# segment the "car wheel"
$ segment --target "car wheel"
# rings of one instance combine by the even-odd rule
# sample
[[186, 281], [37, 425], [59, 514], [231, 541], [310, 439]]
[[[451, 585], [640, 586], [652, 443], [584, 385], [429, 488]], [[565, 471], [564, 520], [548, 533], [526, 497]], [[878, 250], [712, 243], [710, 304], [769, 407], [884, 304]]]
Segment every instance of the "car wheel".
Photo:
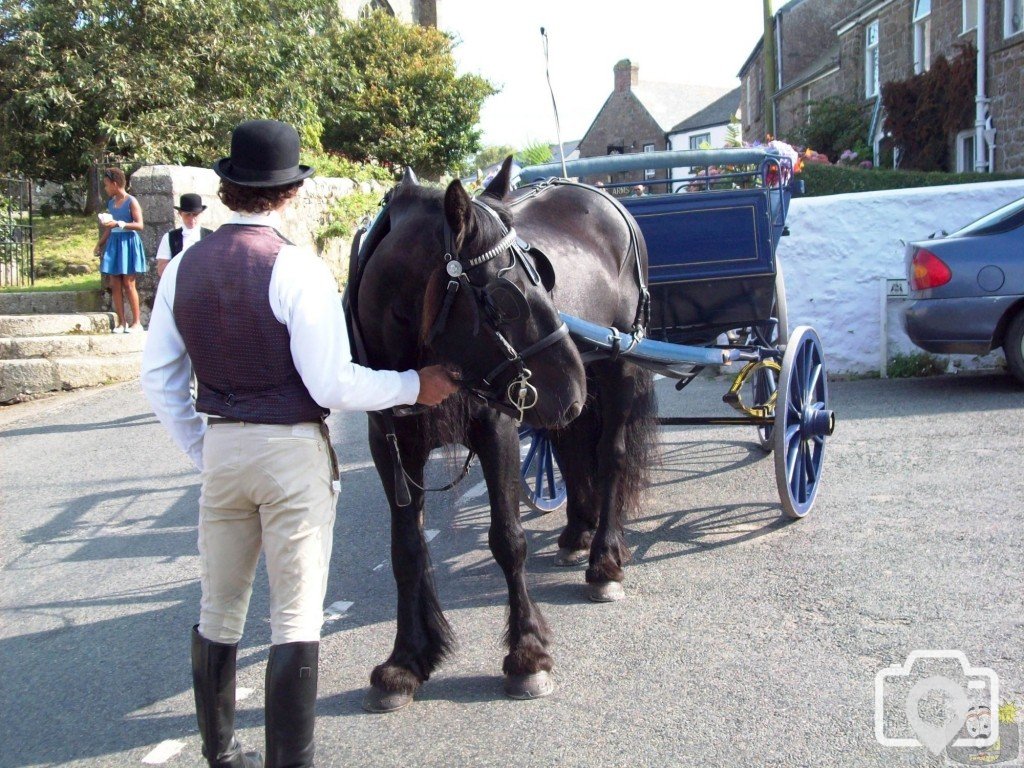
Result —
[[1024, 384], [1024, 309], [1017, 314], [1008, 327], [1004, 341], [1003, 347], [1009, 369], [1015, 378]]

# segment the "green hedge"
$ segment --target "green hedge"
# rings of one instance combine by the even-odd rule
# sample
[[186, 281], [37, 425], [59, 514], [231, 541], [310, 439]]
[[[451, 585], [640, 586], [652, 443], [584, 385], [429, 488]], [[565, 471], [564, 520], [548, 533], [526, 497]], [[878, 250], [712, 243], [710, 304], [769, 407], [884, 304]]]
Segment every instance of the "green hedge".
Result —
[[868, 170], [820, 163], [810, 163], [805, 165], [799, 177], [805, 181], [806, 196], [821, 196], [845, 193], [984, 182], [1024, 178], [1024, 174], [989, 173], [954, 173], [872, 169]]

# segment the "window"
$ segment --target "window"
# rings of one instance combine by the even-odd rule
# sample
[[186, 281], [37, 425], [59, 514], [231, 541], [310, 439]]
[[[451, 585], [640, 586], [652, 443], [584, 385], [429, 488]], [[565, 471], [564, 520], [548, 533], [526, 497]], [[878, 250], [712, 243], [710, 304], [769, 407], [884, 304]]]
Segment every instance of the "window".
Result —
[[689, 148], [692, 150], [698, 150], [702, 148], [701, 145], [705, 143], [710, 145], [710, 133], [702, 133], [700, 134], [696, 134], [689, 137]]
[[975, 149], [975, 133], [972, 129], [958, 133], [956, 141], [956, 158], [957, 172], [961, 173], [974, 171], [976, 158]]
[[1021, 33], [1024, 29], [1024, 0], [1004, 0], [1004, 37], [1009, 37]]
[[978, 7], [977, 0], [962, 0], [962, 15], [963, 21], [962, 28], [962, 32], [965, 33], [977, 27], [978, 19]]
[[[656, 177], [656, 169], [644, 169], [644, 179], [652, 179]], [[647, 143], [643, 145], [643, 152], [646, 153], [655, 151], [655, 144], [651, 143]]]
[[876, 97], [879, 93], [879, 53], [878, 49], [879, 23], [876, 19], [867, 26], [865, 38], [865, 93], [867, 97]]
[[931, 0], [916, 0], [914, 8], [913, 27], [913, 34], [914, 74], [921, 74], [930, 68], [931, 51], [930, 46], [930, 20]]

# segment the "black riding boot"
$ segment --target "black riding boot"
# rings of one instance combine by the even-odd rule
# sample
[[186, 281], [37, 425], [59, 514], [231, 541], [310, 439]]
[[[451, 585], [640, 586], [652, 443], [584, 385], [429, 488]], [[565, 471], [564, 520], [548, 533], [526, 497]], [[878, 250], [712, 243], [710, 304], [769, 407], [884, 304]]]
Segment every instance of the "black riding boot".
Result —
[[202, 753], [211, 768], [263, 768], [263, 761], [258, 752], [244, 752], [234, 735], [236, 680], [236, 660], [237, 644], [231, 645], [213, 642], [201, 637], [196, 626], [192, 630], [191, 654], [197, 718], [203, 744]]
[[271, 646], [266, 675], [265, 721], [267, 768], [309, 768], [313, 766], [315, 710], [317, 691], [319, 642], [294, 642]]

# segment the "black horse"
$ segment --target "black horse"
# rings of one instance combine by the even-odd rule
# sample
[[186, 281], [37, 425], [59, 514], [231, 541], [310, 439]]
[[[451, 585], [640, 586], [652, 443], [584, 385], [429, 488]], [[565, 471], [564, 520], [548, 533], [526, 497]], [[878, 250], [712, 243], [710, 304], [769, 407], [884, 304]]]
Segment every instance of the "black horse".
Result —
[[397, 632], [391, 656], [373, 670], [366, 709], [386, 712], [406, 705], [452, 648], [452, 633], [438, 602], [423, 530], [423, 470], [431, 450], [444, 443], [462, 443], [479, 456], [491, 503], [490, 548], [507, 579], [510, 609], [506, 638], [509, 651], [503, 662], [506, 694], [514, 698], [535, 698], [553, 691], [548, 626], [526, 589], [526, 540], [519, 520], [519, 419], [550, 430], [567, 488], [567, 525], [558, 538], [562, 565], [589, 563], [586, 576], [590, 599], [604, 601], [622, 598], [623, 566], [630, 560], [622, 523], [639, 504], [654, 441], [652, 376], [622, 359], [585, 363], [558, 315], [561, 311], [628, 332], [644, 322], [647, 249], [627, 213], [605, 193], [577, 184], [549, 184], [508, 194], [511, 157], [480, 198], [472, 199], [457, 180], [444, 193], [418, 184], [410, 171], [394, 189], [387, 207], [369, 232], [351, 271], [347, 300], [365, 362], [373, 367], [403, 370], [442, 361], [458, 371], [464, 390], [437, 409], [410, 414], [374, 413], [369, 416], [369, 444], [391, 508], [391, 560], [398, 591]]

